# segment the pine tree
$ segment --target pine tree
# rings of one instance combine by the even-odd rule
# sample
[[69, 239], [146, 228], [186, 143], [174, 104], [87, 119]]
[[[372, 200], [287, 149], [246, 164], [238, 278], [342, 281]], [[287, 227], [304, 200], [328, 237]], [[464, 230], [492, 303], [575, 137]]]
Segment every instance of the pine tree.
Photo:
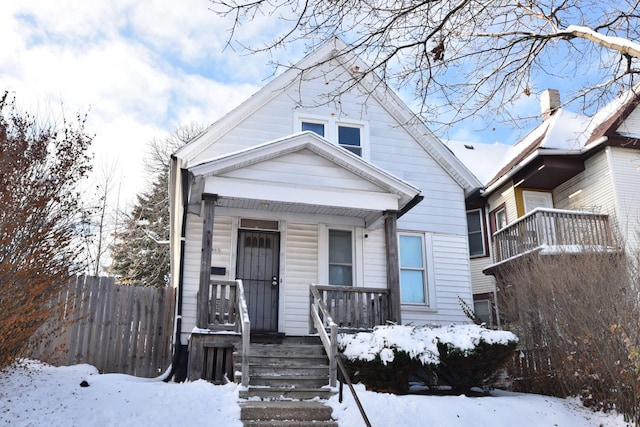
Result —
[[179, 128], [163, 140], [153, 140], [150, 144], [149, 156], [146, 162], [146, 169], [152, 180], [148, 189], [137, 196], [136, 202], [130, 214], [126, 216], [120, 232], [116, 234], [115, 242], [112, 246], [113, 261], [111, 270], [121, 283], [135, 285], [163, 287], [168, 283], [170, 267], [169, 241], [169, 211], [168, 188], [170, 154], [202, 130], [202, 126], [193, 124]]

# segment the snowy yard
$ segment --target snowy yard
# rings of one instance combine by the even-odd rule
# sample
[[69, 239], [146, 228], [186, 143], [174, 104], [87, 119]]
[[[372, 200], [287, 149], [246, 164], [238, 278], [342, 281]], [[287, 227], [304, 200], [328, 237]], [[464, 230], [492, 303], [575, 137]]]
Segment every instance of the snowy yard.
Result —
[[[191, 425], [240, 427], [236, 385], [215, 386], [203, 381], [179, 384], [138, 378], [117, 374], [99, 375], [93, 366], [83, 365], [57, 368], [35, 362], [28, 362], [0, 374], [0, 426], [187, 426]], [[625, 426], [621, 416], [591, 412], [574, 400], [566, 400], [536, 395], [519, 394], [496, 391], [487, 397], [443, 396], [398, 396], [368, 392], [358, 385], [358, 392], [374, 427], [405, 426], [489, 426], [493, 427], [530, 426]], [[354, 402], [345, 386], [346, 398], [341, 405], [335, 396], [329, 402], [341, 427], [355, 427], [364, 425]], [[86, 381], [90, 386], [81, 388], [81, 381]]]

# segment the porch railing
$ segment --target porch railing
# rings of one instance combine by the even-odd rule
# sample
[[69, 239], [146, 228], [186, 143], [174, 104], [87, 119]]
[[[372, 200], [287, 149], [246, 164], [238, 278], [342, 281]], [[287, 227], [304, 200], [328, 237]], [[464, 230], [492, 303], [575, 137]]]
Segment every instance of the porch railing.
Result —
[[[337, 383], [337, 340], [338, 328], [322, 299], [316, 285], [312, 284], [310, 287], [311, 297], [311, 309], [310, 313], [313, 325], [317, 331], [323, 344], [326, 353], [329, 359], [329, 385], [334, 388]], [[329, 334], [327, 331], [329, 328]]]
[[206, 301], [206, 306], [200, 302], [197, 307], [198, 313], [198, 318], [200, 318], [202, 311], [206, 310], [206, 316], [202, 316], [207, 319], [207, 328], [212, 331], [227, 331], [239, 333], [242, 337], [242, 385], [245, 386], [249, 384], [249, 361], [250, 339], [250, 323], [246, 301], [244, 293], [243, 284], [241, 280], [229, 281], [213, 280], [209, 283], [208, 294]]
[[321, 300], [336, 324], [343, 329], [364, 330], [371, 329], [375, 326], [385, 324], [389, 318], [389, 290], [384, 288], [369, 288], [345, 286], [321, 285], [312, 285], [312, 296], [314, 289], [318, 294], [317, 298]]
[[536, 249], [547, 248], [554, 249], [560, 252], [578, 252], [588, 250], [600, 250], [612, 248], [615, 244], [609, 221], [608, 215], [557, 209], [538, 208], [493, 234], [493, 241], [495, 262], [500, 262], [518, 256]]

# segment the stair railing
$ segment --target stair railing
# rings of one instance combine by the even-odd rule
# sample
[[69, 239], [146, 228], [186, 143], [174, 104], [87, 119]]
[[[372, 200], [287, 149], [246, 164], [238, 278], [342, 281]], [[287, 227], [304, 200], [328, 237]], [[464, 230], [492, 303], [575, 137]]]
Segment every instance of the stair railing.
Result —
[[237, 286], [236, 299], [237, 297], [237, 305], [239, 312], [239, 318], [240, 330], [242, 337], [242, 348], [241, 352], [242, 358], [241, 366], [242, 376], [241, 385], [246, 387], [249, 383], [249, 364], [250, 342], [250, 322], [247, 305], [244, 293], [242, 280], [236, 280]]
[[[338, 325], [333, 321], [332, 317], [322, 299], [315, 284], [310, 284], [310, 290], [312, 298], [310, 312], [313, 324], [319, 335], [323, 344], [325, 350], [329, 358], [329, 383], [330, 387], [336, 387], [337, 381], [337, 343]], [[327, 333], [327, 327], [331, 333]]]
[[342, 357], [340, 354], [336, 354], [335, 359], [339, 368], [340, 374], [339, 398], [339, 402], [342, 403], [343, 399], [343, 383], [346, 382], [353, 396], [357, 406], [364, 421], [367, 427], [371, 427], [371, 424], [366, 413], [354, 388], [351, 381], [347, 371], [342, 361]]

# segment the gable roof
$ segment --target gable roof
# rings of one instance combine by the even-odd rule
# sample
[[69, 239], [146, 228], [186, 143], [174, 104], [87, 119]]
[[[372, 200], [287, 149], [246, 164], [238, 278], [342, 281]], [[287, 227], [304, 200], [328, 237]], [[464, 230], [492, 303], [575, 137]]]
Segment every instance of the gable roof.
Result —
[[[227, 200], [228, 208], [242, 199], [242, 204], [252, 203], [258, 205], [262, 202], [272, 202], [289, 212], [330, 212], [334, 214], [364, 218], [368, 228], [380, 220], [384, 210], [403, 211], [412, 207], [415, 202], [421, 200], [420, 189], [367, 162], [349, 151], [341, 148], [312, 132], [306, 131], [194, 164], [187, 169], [201, 182], [200, 191], [217, 195]], [[256, 176], [248, 172], [254, 165], [265, 164], [275, 159], [282, 159], [293, 153], [303, 153], [320, 158], [342, 169], [341, 176], [351, 176], [367, 185], [347, 185], [340, 181], [319, 179], [312, 166], [304, 164], [293, 173], [282, 170], [277, 173], [272, 170], [268, 172], [268, 182], [256, 181]]]
[[[176, 151], [175, 156], [185, 160], [187, 164], [232, 129], [257, 110], [284, 91], [297, 80], [304, 71], [332, 60], [337, 60], [347, 73], [356, 73], [352, 70], [366, 70], [369, 66], [352, 52], [348, 45], [338, 38], [333, 38], [306, 56], [295, 65], [276, 77], [240, 105], [210, 126], [197, 137]], [[367, 93], [377, 100], [380, 104], [457, 183], [468, 194], [481, 187], [481, 183], [477, 179], [442, 143], [424, 124], [374, 72], [364, 74], [356, 83], [364, 86]]]
[[[604, 145], [623, 145], [628, 146], [631, 141], [628, 137], [617, 132], [621, 124], [636, 108], [640, 103], [640, 95], [634, 87], [602, 108], [594, 115], [590, 117], [559, 108], [550, 118], [542, 122], [514, 145], [498, 144], [476, 144], [452, 142], [448, 145], [482, 181], [488, 194], [504, 184], [521, 170], [543, 156], [584, 156]], [[494, 150], [496, 156], [488, 168], [486, 164], [472, 165], [478, 156], [470, 157], [464, 150], [464, 145], [471, 146], [476, 153]]]

